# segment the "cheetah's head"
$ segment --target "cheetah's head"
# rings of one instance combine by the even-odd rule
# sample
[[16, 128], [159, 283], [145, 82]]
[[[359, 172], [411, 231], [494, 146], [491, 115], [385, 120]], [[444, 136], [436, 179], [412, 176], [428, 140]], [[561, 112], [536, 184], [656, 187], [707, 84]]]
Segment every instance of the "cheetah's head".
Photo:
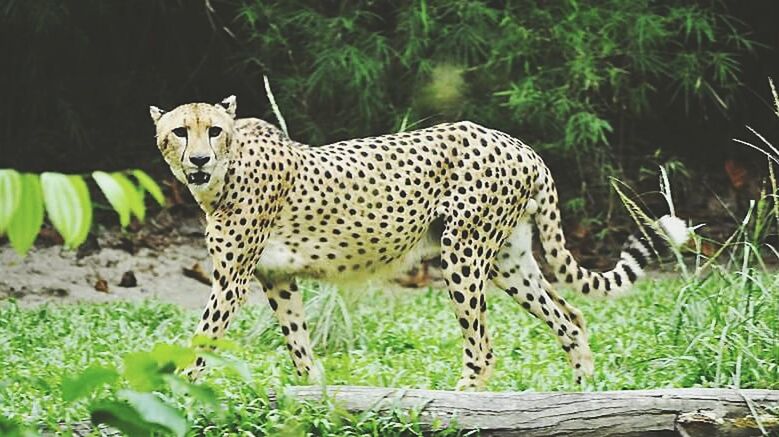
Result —
[[198, 103], [185, 104], [166, 112], [154, 106], [150, 106], [150, 113], [156, 127], [156, 136], [157, 144], [164, 158], [177, 178], [194, 192], [207, 189], [217, 183], [223, 178], [230, 159], [230, 143], [232, 139], [236, 109], [236, 97], [231, 95], [218, 104]]

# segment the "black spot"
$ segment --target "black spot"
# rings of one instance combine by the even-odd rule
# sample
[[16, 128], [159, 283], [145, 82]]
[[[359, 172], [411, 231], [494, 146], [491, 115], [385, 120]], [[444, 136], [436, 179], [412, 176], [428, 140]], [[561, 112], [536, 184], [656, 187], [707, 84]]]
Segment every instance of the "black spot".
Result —
[[461, 282], [461, 278], [460, 275], [456, 273], [452, 273], [451, 278], [453, 283], [458, 284], [462, 283]]

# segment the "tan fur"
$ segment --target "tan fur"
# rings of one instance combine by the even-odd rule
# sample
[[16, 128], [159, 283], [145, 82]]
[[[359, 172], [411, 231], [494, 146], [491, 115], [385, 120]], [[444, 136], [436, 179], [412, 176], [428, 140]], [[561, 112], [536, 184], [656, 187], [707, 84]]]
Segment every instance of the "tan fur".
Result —
[[[207, 215], [207, 247], [213, 258], [213, 291], [196, 332], [216, 338], [223, 335], [247, 292], [247, 284], [256, 273], [278, 319], [297, 372], [318, 377], [296, 278], [312, 278], [341, 283], [361, 284], [370, 279], [385, 279], [417, 263], [420, 258], [440, 253], [442, 271], [464, 339], [462, 372], [458, 389], [483, 389], [495, 361], [487, 328], [486, 286], [492, 284], [508, 292], [518, 303], [549, 326], [568, 356], [578, 380], [594, 371], [582, 314], [558, 295], [543, 275], [531, 251], [532, 223], [540, 229], [541, 239], [554, 272], [586, 293], [602, 295], [625, 290], [637, 277], [643, 242], [633, 239], [615, 269], [604, 275], [579, 267], [564, 247], [556, 190], [547, 167], [533, 150], [515, 137], [468, 122], [450, 123], [411, 132], [345, 141], [316, 147], [293, 142], [274, 126], [259, 119], [235, 119], [235, 99], [229, 98], [217, 105], [199, 103], [183, 105], [166, 114], [152, 107], [150, 113], [157, 126], [157, 144], [174, 174], [187, 185]], [[195, 157], [209, 156], [208, 165], [194, 166], [188, 162]], [[214, 125], [223, 128], [222, 136], [210, 138], [208, 132]], [[185, 143], [175, 132], [184, 128], [191, 133]], [[190, 374], [194, 375], [205, 366], [201, 357]]]

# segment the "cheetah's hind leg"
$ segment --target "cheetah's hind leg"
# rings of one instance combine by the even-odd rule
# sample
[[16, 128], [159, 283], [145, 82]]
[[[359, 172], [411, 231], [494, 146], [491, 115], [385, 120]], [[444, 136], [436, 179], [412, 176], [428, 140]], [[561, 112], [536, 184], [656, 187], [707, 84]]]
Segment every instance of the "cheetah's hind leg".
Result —
[[320, 365], [316, 362], [311, 345], [305, 316], [302, 292], [298, 287], [294, 279], [270, 280], [254, 274], [262, 284], [270, 306], [276, 317], [281, 330], [285, 338], [287, 348], [297, 373], [300, 376], [307, 376], [310, 383], [319, 384], [323, 381], [323, 377]]
[[580, 384], [583, 378], [592, 376], [595, 368], [587, 337], [586, 326], [582, 313], [559, 296], [546, 280], [532, 254], [532, 236], [530, 224], [526, 222], [520, 222], [498, 255], [492, 276], [494, 285], [505, 291], [519, 304], [551, 329], [567, 355], [574, 372], [575, 381]]

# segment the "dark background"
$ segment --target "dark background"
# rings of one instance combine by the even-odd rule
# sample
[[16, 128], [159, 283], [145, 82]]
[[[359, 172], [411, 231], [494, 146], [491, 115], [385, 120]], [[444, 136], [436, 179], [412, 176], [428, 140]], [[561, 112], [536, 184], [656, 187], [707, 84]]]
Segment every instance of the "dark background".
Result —
[[[230, 94], [238, 95], [239, 116], [259, 116], [275, 123], [262, 84], [262, 74], [268, 74], [294, 140], [321, 143], [357, 136], [381, 134], [395, 130], [407, 106], [418, 127], [449, 119], [469, 118], [536, 143], [564, 186], [574, 187], [564, 198], [584, 192], [582, 180], [601, 190], [609, 190], [606, 176], [615, 175], [635, 184], [638, 169], [673, 158], [685, 164], [689, 189], [681, 191], [680, 196], [694, 197], [707, 195], [695, 189], [705, 185], [710, 190], [729, 190], [725, 162], [734, 161], [756, 179], [766, 170], [764, 157], [731, 141], [734, 137], [752, 139], [743, 126], [749, 124], [771, 140], [779, 139], [767, 78], [779, 79], [779, 2], [771, 0], [708, 2], [645, 2], [661, 15], [667, 6], [685, 4], [731, 16], [739, 31], [755, 43], [752, 50], [729, 49], [737, 59], [740, 84], [725, 92], [729, 98], [727, 111], [694, 99], [681, 98], [678, 90], [657, 77], [645, 111], [627, 116], [620, 106], [609, 107], [607, 98], [593, 105], [614, 129], [606, 134], [609, 145], [593, 145], [599, 157], [594, 163], [613, 167], [607, 172], [588, 172], [588, 155], [563, 144], [560, 125], [535, 123], [543, 108], [525, 119], [520, 111], [500, 119], [501, 98], [494, 91], [509, 87], [509, 79], [491, 89], [479, 84], [480, 72], [463, 76], [473, 98], [463, 101], [463, 109], [454, 111], [427, 109], [414, 100], [425, 74], [410, 75], [416, 64], [405, 64], [399, 53], [378, 54], [389, 65], [381, 77], [364, 90], [375, 93], [374, 102], [359, 102], [358, 87], [337, 87], [342, 77], [325, 77], [315, 86], [303, 86], [293, 78], [312, 79], [319, 59], [294, 58], [312, 43], [329, 44], [333, 35], [300, 32], [320, 22], [296, 13], [302, 10], [321, 20], [350, 15], [352, 8], [364, 9], [368, 18], [355, 21], [367, 35], [391, 35], [399, 30], [405, 9], [416, 10], [418, 2], [256, 2], [212, 1], [213, 13], [203, 1], [7, 1], [0, 3], [0, 52], [3, 56], [0, 80], [0, 166], [31, 172], [53, 171], [72, 172], [142, 168], [161, 178], [168, 173], [154, 145], [153, 130], [147, 107], [152, 104], [165, 108], [192, 101], [217, 101]], [[562, 1], [535, 2], [535, 14], [567, 10]], [[480, 57], [466, 54], [456, 60], [462, 65], [479, 65]], [[583, 1], [590, 8], [606, 7], [602, 1]], [[597, 201], [585, 196], [591, 211], [597, 211]], [[500, 2], [486, 2], [495, 11], [507, 6]], [[662, 50], [695, 50], [679, 44]], [[492, 116], [480, 111], [488, 105], [498, 115]], [[290, 20], [275, 27], [274, 16]], [[342, 70], [348, 73], [354, 67], [345, 62]], [[349, 111], [368, 108], [363, 116]], [[499, 38], [487, 34], [488, 45]], [[662, 148], [662, 160], [652, 153]], [[645, 188], [657, 187], [655, 178]], [[588, 99], [575, 95], [573, 102]], [[470, 24], [460, 16], [463, 28]]]

